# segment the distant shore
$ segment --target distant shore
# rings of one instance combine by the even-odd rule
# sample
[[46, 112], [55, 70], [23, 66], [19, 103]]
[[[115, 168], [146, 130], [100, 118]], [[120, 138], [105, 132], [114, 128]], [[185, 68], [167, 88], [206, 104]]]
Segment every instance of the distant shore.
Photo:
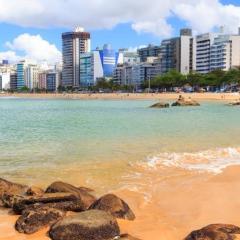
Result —
[[191, 97], [192, 98], [200, 101], [209, 100], [233, 100], [240, 99], [240, 93], [148, 93], [103, 93], [85, 94], [67, 93], [63, 94], [57, 93], [40, 94], [34, 93], [35, 94], [25, 93], [16, 93], [12, 94], [6, 93], [8, 94], [0, 94], [0, 98], [3, 97], [17, 97], [21, 98], [44, 99], [72, 99], [95, 100], [138, 100], [162, 100], [166, 99], [172, 100], [176, 99], [181, 95], [187, 98]]

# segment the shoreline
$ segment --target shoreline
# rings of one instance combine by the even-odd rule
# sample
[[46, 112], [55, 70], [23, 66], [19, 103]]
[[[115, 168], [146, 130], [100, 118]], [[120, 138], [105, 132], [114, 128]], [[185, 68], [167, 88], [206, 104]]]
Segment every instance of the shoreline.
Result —
[[[240, 203], [240, 198], [237, 197], [235, 189], [240, 187], [239, 177], [240, 170], [240, 166], [232, 166], [225, 169], [222, 173], [217, 175], [192, 173], [184, 170], [170, 170], [175, 173], [170, 177], [165, 176], [166, 178], [162, 184], [158, 181], [158, 185], [154, 186], [155, 192], [148, 201], [143, 200], [144, 192], [148, 191], [149, 186], [145, 185], [141, 191], [137, 192], [127, 189], [120, 189], [113, 193], [128, 202], [136, 215], [135, 221], [130, 221], [117, 219], [122, 233], [128, 233], [142, 240], [179, 240], [183, 239], [192, 231], [206, 226], [210, 224], [233, 224], [239, 226], [240, 224], [237, 210]], [[5, 234], [0, 234], [0, 240], [10, 239], [13, 240], [45, 240], [50, 239], [47, 234], [49, 228], [45, 228], [32, 235], [21, 234], [15, 231], [14, 226], [16, 220], [19, 216], [14, 216], [8, 213], [8, 210], [4, 210], [0, 209], [0, 231]], [[159, 178], [159, 173], [155, 172], [154, 175]], [[176, 197], [172, 198], [173, 194]]]
[[104, 93], [84, 94], [68, 93], [64, 94], [56, 93], [45, 93], [47, 94], [39, 93], [17, 93], [11, 94], [8, 93], [4, 94], [0, 94], [0, 98], [9, 97], [23, 98], [30, 99], [61, 99], [84, 100], [157, 100], [173, 100], [178, 99], [179, 95], [181, 95], [186, 98], [191, 98], [200, 101], [212, 100], [219, 101], [225, 101], [236, 100], [240, 99], [240, 93]]

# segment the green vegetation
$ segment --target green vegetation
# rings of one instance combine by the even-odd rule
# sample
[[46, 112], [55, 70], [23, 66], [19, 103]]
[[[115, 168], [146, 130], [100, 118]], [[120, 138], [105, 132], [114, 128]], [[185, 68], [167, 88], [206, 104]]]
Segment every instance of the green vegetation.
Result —
[[[163, 75], [160, 75], [151, 80], [151, 88], [154, 89], [162, 89], [171, 90], [176, 87], [180, 87], [189, 86], [193, 87], [196, 91], [196, 89], [204, 88], [208, 87], [214, 89], [219, 89], [224, 86], [228, 85], [232, 85], [239, 86], [240, 84], [240, 69], [232, 69], [226, 72], [221, 70], [216, 70], [211, 72], [207, 74], [201, 74], [193, 72], [187, 75], [183, 75], [175, 70], [171, 70], [171, 71]], [[146, 81], [143, 87], [147, 87], [149, 83]]]

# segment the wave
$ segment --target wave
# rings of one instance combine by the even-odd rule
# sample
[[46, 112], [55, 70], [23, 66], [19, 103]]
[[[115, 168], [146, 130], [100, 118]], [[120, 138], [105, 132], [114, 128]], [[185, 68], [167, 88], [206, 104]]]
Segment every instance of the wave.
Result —
[[236, 165], [240, 165], [240, 148], [234, 148], [228, 147], [230, 148], [219, 148], [212, 150], [203, 151], [194, 153], [164, 153], [153, 156], [149, 156], [144, 164], [149, 168], [154, 169], [160, 167], [165, 167], [170, 168], [172, 167], [179, 168], [191, 171], [206, 172], [217, 174], [221, 173], [227, 167]]

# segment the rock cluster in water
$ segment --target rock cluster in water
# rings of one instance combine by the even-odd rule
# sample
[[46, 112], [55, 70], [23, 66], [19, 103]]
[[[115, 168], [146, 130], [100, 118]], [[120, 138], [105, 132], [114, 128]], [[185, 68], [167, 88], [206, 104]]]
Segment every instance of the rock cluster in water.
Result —
[[240, 106], [240, 99], [236, 100], [228, 104], [230, 106]]
[[20, 216], [16, 222], [15, 228], [19, 233], [30, 234], [34, 233], [45, 227], [50, 226], [49, 235], [51, 239], [56, 240], [112, 240], [116, 239], [129, 240], [140, 240], [127, 234], [121, 234], [116, 218], [120, 218], [130, 220], [134, 220], [135, 216], [133, 212], [125, 201], [113, 194], [108, 194], [98, 199], [92, 194], [93, 190], [85, 187], [78, 187], [62, 182], [56, 182], [51, 184], [45, 191], [39, 188], [27, 186], [10, 182], [0, 178], [0, 206], [12, 209], [14, 213]]
[[[177, 101], [172, 104], [171, 106], [174, 107], [183, 106], [181, 107], [190, 106], [200, 106], [200, 104], [196, 101], [190, 98], [186, 99], [181, 95], [180, 95]], [[151, 106], [149, 107], [151, 108], [169, 108], [171, 104], [163, 102], [160, 102], [155, 104]]]

